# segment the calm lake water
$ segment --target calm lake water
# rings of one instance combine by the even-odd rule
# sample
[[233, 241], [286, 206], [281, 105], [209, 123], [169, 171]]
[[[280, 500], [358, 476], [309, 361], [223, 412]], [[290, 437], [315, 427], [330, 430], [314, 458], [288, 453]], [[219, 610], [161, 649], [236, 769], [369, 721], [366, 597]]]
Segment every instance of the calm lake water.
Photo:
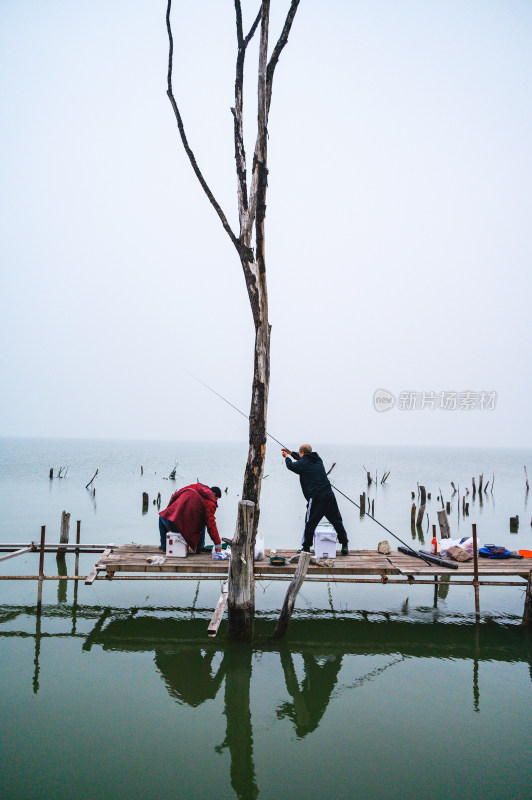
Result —
[[[2, 748], [2, 798], [275, 798], [530, 798], [532, 781], [532, 635], [520, 625], [524, 599], [521, 587], [485, 587], [480, 590], [481, 620], [475, 623], [473, 588], [416, 586], [303, 585], [285, 641], [271, 639], [287, 583], [257, 585], [257, 621], [253, 645], [228, 643], [223, 622], [216, 640], [206, 637], [206, 628], [221, 588], [219, 582], [97, 582], [92, 586], [44, 582], [42, 614], [36, 614], [37, 583], [0, 581], [0, 632]], [[14, 542], [37, 540], [43, 523], [50, 541], [58, 540], [61, 511], [71, 511], [71, 529], [80, 518], [83, 542], [157, 542], [157, 510], [151, 501], [160, 491], [165, 505], [174, 488], [197, 480], [226, 487], [217, 516], [222, 536], [233, 533], [247, 447], [239, 444], [4, 439], [0, 441], [0, 540]], [[335, 485], [355, 500], [367, 489], [364, 465], [379, 477], [390, 469], [388, 481], [369, 490], [377, 518], [409, 543], [411, 494], [422, 483], [433, 496], [427, 504], [428, 526], [436, 522], [437, 494], [451, 501], [451, 535], [467, 535], [476, 521], [480, 543], [493, 542], [515, 549], [532, 547], [532, 537], [523, 466], [532, 467], [532, 453], [526, 450], [365, 448], [317, 445]], [[286, 470], [276, 447], [269, 447], [261, 507], [261, 529], [268, 547], [299, 546], [305, 506], [297, 478]], [[352, 548], [372, 548], [389, 535], [340, 496], [339, 501]], [[490, 484], [481, 501], [470, 502], [470, 517], [463, 518], [449, 482], [453, 481], [461, 494], [481, 472]], [[30, 554], [2, 563], [1, 575], [36, 573], [39, 557]], [[48, 480], [49, 469], [69, 466], [66, 478]], [[509, 516], [520, 516], [519, 533], [509, 533]], [[90, 570], [95, 557], [81, 556], [81, 573]], [[46, 557], [45, 571], [56, 572], [55, 555]], [[142, 514], [142, 491], [151, 497], [148, 513]], [[94, 495], [84, 488], [98, 468]], [[165, 479], [178, 460], [176, 484]]]

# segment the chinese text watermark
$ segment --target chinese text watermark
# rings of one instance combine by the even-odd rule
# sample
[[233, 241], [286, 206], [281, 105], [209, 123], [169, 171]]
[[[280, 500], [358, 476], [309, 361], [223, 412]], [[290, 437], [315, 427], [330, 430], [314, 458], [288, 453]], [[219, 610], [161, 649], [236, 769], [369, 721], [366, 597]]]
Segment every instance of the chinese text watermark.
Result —
[[464, 411], [490, 411], [495, 410], [498, 397], [497, 391], [474, 391], [470, 390], [458, 391], [400, 391], [397, 398], [390, 392], [384, 389], [379, 389], [374, 392], [373, 399], [374, 408], [379, 412], [383, 412], [389, 410], [395, 406], [398, 410], [403, 411], [425, 410], [430, 411], [451, 411], [455, 410]]

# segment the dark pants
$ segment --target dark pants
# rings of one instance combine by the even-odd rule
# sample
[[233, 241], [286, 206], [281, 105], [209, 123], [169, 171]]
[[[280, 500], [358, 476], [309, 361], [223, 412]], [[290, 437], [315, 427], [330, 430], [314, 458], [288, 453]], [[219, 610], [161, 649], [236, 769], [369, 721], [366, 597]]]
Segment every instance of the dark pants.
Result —
[[314, 534], [317, 527], [323, 516], [329, 521], [336, 531], [339, 542], [343, 545], [347, 545], [348, 541], [347, 535], [338, 506], [336, 498], [332, 490], [330, 490], [320, 495], [310, 498], [307, 505], [307, 510], [303, 540], [303, 549], [309, 552], [313, 542]]
[[160, 546], [161, 550], [166, 550], [166, 536], [168, 532], [178, 532], [176, 527], [174, 523], [162, 517], [159, 517]]
[[[174, 524], [174, 523], [162, 517], [159, 517], [160, 545], [161, 550], [166, 550], [166, 538], [167, 532], [179, 532]], [[200, 553], [205, 543], [205, 535], [206, 529], [204, 526], [203, 532], [195, 552]]]

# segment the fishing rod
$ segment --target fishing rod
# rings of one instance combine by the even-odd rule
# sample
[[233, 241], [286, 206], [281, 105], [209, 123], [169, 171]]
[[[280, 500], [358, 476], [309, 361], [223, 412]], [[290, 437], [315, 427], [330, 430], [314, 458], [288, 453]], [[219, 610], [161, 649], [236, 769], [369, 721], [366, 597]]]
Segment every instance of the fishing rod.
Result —
[[[398, 541], [414, 555], [422, 559], [427, 565], [432, 566], [427, 557], [415, 551], [394, 533], [370, 513], [366, 511], [365, 514]], [[189, 371], [183, 368], [183, 371], [210, 391], [222, 400], [249, 421], [249, 416], [242, 411], [219, 393], [202, 380]], [[331, 482], [332, 488], [360, 510], [360, 506]], [[266, 435], [278, 444], [284, 449], [290, 450], [276, 438], [266, 431]]]

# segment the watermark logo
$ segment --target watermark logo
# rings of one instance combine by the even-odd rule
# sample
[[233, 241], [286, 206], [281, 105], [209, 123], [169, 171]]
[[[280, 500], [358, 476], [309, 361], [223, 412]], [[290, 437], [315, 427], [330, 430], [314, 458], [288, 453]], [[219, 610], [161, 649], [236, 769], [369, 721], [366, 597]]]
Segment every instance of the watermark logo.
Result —
[[379, 389], [374, 392], [373, 398], [373, 402], [375, 410], [379, 412], [383, 412], [391, 409], [395, 404], [395, 396], [385, 389]]
[[[458, 391], [400, 391], [397, 400], [397, 410], [402, 411], [438, 411], [494, 411], [497, 405], [498, 395], [497, 391], [474, 391], [470, 390]], [[396, 397], [388, 391], [383, 389], [379, 389], [374, 392], [373, 402], [375, 410], [379, 412], [387, 411], [396, 405]]]

